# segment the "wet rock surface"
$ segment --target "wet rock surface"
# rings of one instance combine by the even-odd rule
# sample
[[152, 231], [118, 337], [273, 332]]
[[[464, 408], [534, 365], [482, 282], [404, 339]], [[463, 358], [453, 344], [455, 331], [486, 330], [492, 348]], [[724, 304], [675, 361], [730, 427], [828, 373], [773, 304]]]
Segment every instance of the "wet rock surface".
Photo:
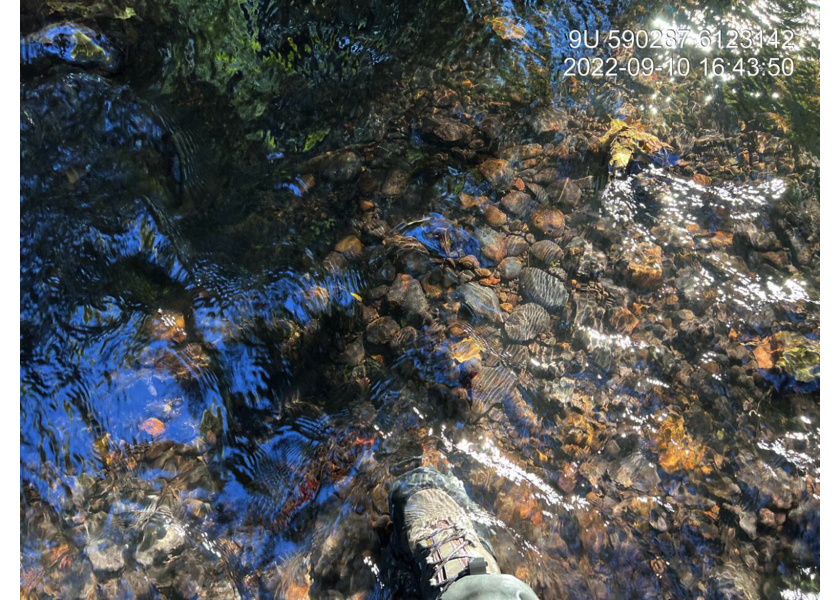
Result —
[[550, 322], [550, 316], [539, 304], [528, 303], [518, 307], [512, 311], [505, 323], [505, 330], [508, 336], [513, 340], [519, 342], [529, 341], [541, 333], [548, 329]]
[[536, 303], [549, 310], [560, 310], [566, 305], [569, 295], [562, 280], [555, 276], [538, 268], [528, 267], [523, 270], [520, 279], [521, 286], [525, 295]]

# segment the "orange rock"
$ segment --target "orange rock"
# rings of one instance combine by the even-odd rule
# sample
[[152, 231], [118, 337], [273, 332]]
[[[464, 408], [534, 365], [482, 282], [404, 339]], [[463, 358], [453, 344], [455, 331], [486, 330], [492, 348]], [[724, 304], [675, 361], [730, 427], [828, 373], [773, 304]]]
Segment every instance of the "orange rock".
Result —
[[641, 287], [656, 287], [662, 282], [662, 249], [657, 245], [645, 242], [641, 244], [634, 257], [629, 261], [628, 266], [630, 278], [630, 282], [634, 285]]
[[697, 173], [692, 177], [693, 181], [698, 184], [703, 186], [707, 186], [711, 185], [711, 178], [705, 175]]
[[465, 210], [472, 208], [477, 207], [479, 203], [476, 197], [468, 194], [459, 194], [459, 200], [461, 208]]
[[537, 229], [547, 236], [557, 236], [564, 230], [565, 219], [563, 214], [560, 210], [546, 206], [541, 206], [534, 211], [531, 220], [531, 224]]
[[364, 247], [358, 237], [352, 235], [344, 238], [335, 245], [335, 251], [341, 253], [346, 257], [351, 259], [359, 256], [362, 252]]
[[610, 322], [615, 331], [627, 335], [631, 334], [637, 326], [639, 322], [632, 312], [626, 308], [622, 307], [617, 307], [612, 310], [610, 318]]
[[147, 433], [153, 437], [157, 437], [162, 434], [165, 430], [165, 424], [157, 418], [151, 417], [145, 421], [140, 427], [141, 430]]
[[659, 463], [666, 472], [673, 473], [678, 470], [692, 470], [698, 467], [706, 449], [697, 443], [684, 431], [684, 419], [681, 415], [671, 414], [662, 422], [656, 435], [654, 449], [659, 455]]
[[481, 354], [481, 346], [472, 338], [468, 337], [453, 345], [450, 352], [450, 356], [459, 363], [463, 363], [476, 358], [480, 358]]
[[157, 339], [179, 343], [187, 339], [187, 335], [185, 328], [185, 318], [183, 314], [174, 311], [159, 309], [152, 319], [152, 335]]
[[719, 248], [723, 248], [731, 246], [733, 242], [733, 237], [734, 237], [732, 233], [724, 232], [719, 231], [714, 234], [714, 236], [710, 238], [710, 242], [714, 247]]
[[488, 224], [492, 227], [501, 227], [507, 222], [507, 215], [496, 207], [492, 205], [487, 205], [484, 211], [484, 216]]
[[304, 575], [302, 583], [296, 580], [289, 581], [286, 587], [284, 597], [288, 600], [309, 600], [310, 596], [309, 594], [310, 584], [306, 575]]
[[490, 183], [494, 187], [498, 189], [504, 189], [510, 185], [513, 174], [513, 170], [508, 162], [504, 160], [494, 159], [489, 159], [481, 163], [478, 168], [480, 172]]

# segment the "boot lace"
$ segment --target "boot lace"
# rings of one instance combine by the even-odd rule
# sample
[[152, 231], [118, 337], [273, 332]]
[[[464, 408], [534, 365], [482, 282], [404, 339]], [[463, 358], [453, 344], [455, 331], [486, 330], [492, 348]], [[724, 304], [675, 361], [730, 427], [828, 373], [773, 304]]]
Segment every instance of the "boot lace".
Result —
[[[464, 551], [469, 547], [476, 547], [475, 543], [469, 538], [467, 529], [457, 522], [453, 523], [441, 521], [421, 540], [433, 542], [427, 548], [429, 553], [425, 561], [434, 568], [431, 584], [435, 586], [446, 586], [468, 572], [469, 562], [477, 556]], [[455, 559], [467, 559], [467, 564], [452, 574], [446, 574], [445, 570], [446, 564]], [[442, 555], [440, 551], [441, 547], [450, 542], [457, 542], [447, 555]]]

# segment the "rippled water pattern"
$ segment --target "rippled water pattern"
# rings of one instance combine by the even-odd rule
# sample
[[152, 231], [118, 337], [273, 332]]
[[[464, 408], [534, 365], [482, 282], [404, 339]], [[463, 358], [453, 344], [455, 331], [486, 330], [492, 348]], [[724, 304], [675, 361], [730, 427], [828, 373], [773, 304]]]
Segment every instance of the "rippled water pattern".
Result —
[[[470, 516], [489, 531], [502, 570], [526, 581], [543, 598], [817, 598], [820, 578], [819, 4], [805, 0], [642, 3], [634, 0], [357, 2], [139, 0], [127, 3], [25, 2], [21, 9], [21, 182], [20, 550], [21, 598], [420, 598], [415, 573], [394, 549], [387, 495], [393, 478], [420, 464], [456, 474], [479, 509]], [[569, 31], [686, 26], [691, 33], [731, 26], [795, 29], [797, 75], [785, 81], [700, 78], [562, 78], [566, 57], [603, 56], [604, 49], [573, 48]], [[691, 43], [682, 52], [696, 58], [703, 52]]]

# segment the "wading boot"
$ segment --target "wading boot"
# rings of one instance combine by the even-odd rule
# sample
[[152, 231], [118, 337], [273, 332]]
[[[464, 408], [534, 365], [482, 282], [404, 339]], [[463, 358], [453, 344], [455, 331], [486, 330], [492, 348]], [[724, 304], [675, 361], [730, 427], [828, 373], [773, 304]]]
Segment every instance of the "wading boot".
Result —
[[393, 484], [389, 496], [391, 514], [395, 529], [396, 544], [411, 556], [420, 577], [423, 600], [536, 600], [536, 596], [528, 586], [511, 575], [502, 575], [486, 535], [480, 535], [468, 512], [477, 513], [477, 506], [468, 497], [462, 483], [451, 475], [447, 476], [431, 468], [419, 468], [402, 475]]

